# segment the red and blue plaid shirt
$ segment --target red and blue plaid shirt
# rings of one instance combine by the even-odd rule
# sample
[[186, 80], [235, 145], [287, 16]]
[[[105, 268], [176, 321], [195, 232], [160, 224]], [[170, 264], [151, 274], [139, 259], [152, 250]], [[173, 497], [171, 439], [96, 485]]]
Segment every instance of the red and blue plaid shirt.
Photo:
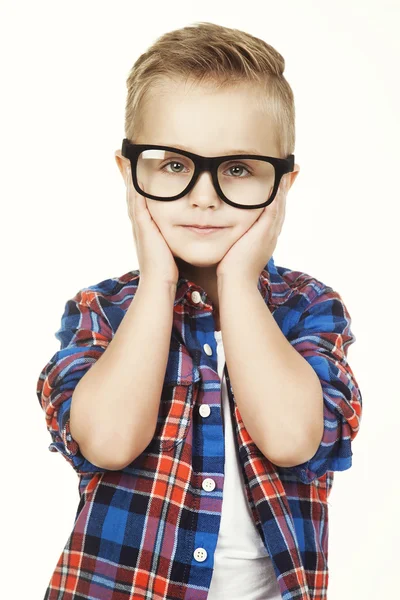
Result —
[[[221, 383], [218, 374], [213, 308], [204, 290], [189, 279], [179, 279], [176, 292], [170, 348], [155, 435], [143, 453], [120, 471], [102, 469], [90, 463], [82, 454], [69, 429], [71, 397], [78, 382], [107, 348], [138, 289], [140, 274], [138, 269], [83, 289], [66, 303], [60, 329], [54, 334], [62, 345], [42, 370], [38, 380], [37, 393], [52, 440], [49, 449], [61, 453], [78, 474], [80, 499], [73, 528], [51, 577], [44, 600], [126, 600], [136, 598], [159, 600], [206, 600], [213, 571], [213, 559], [220, 525], [224, 476], [224, 435], [221, 408]], [[271, 558], [283, 600], [326, 600], [328, 581], [328, 503], [334, 472], [350, 468], [352, 461], [351, 443], [360, 429], [362, 398], [357, 382], [347, 360], [348, 347], [356, 340], [350, 328], [350, 316], [339, 294], [316, 279], [302, 272], [275, 266], [272, 257], [259, 277], [258, 288], [284, 335], [313, 368], [320, 379], [324, 401], [324, 434], [316, 454], [308, 462], [291, 467], [278, 467], [263, 455], [246, 431], [233, 395], [226, 363], [225, 371], [233, 424], [249, 507], [258, 531]], [[201, 484], [209, 475], [216, 483], [214, 491], [205, 491]], [[212, 411], [205, 420], [198, 411], [201, 404], [208, 404]], [[206, 559], [199, 561], [198, 548], [206, 549]], [[211, 356], [204, 352], [205, 343], [212, 348]]]

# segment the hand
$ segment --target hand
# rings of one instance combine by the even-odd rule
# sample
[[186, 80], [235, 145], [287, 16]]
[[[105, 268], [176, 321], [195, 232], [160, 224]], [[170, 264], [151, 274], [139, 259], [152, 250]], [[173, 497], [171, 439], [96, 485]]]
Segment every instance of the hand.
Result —
[[164, 281], [169, 284], [177, 284], [179, 277], [179, 271], [172, 252], [155, 222], [152, 218], [147, 206], [145, 197], [137, 193], [133, 185], [130, 166], [126, 168], [126, 181], [128, 196], [128, 212], [131, 222], [140, 269], [140, 277], [141, 281], [150, 279], [154, 279], [160, 282]]
[[257, 283], [261, 272], [270, 259], [274, 251], [284, 222], [287, 190], [287, 181], [283, 176], [276, 196], [271, 204], [264, 208], [259, 217], [247, 231], [232, 245], [218, 265], [216, 270], [217, 278], [232, 277], [242, 280], [246, 279]]

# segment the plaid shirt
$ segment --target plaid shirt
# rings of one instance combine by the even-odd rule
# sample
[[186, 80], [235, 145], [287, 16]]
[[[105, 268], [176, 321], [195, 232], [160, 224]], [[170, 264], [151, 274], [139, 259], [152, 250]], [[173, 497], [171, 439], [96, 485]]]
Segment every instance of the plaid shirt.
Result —
[[[90, 463], [82, 454], [69, 429], [71, 398], [77, 383], [106, 349], [125, 314], [138, 288], [140, 273], [138, 269], [83, 289], [66, 303], [60, 329], [54, 334], [62, 345], [42, 370], [38, 380], [37, 393], [52, 440], [49, 449], [61, 453], [78, 474], [80, 499], [73, 528], [51, 577], [44, 600], [126, 600], [136, 598], [159, 600], [206, 600], [213, 572], [213, 559], [220, 525], [224, 474], [224, 435], [221, 408], [221, 384], [218, 372], [213, 308], [204, 290], [189, 279], [179, 279], [176, 292], [170, 348], [155, 435], [143, 453], [120, 471], [102, 469]], [[347, 360], [348, 348], [356, 339], [350, 329], [350, 316], [339, 294], [316, 279], [302, 272], [275, 266], [272, 257], [259, 277], [258, 288], [284, 335], [320, 377], [324, 401], [324, 434], [316, 454], [307, 462], [291, 467], [278, 467], [263, 455], [248, 434], [234, 399], [226, 363], [224, 371], [246, 494], [255, 525], [271, 558], [283, 600], [321, 600], [327, 598], [328, 574], [328, 499], [335, 471], [349, 469], [352, 463], [351, 443], [358, 431], [361, 419], [362, 397], [356, 380]], [[213, 491], [203, 490], [202, 481], [210, 476], [217, 484]], [[208, 418], [202, 418], [198, 408], [207, 403], [212, 410]], [[210, 346], [212, 354], [204, 352], [205, 343]]]

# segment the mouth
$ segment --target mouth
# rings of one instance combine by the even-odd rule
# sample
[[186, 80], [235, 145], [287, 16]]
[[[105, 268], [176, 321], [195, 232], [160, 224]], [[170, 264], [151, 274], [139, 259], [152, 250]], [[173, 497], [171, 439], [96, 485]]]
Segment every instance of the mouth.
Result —
[[225, 227], [220, 227], [202, 228], [190, 226], [181, 226], [186, 229], [198, 234], [204, 234], [202, 235], [214, 233], [221, 231], [225, 229]]

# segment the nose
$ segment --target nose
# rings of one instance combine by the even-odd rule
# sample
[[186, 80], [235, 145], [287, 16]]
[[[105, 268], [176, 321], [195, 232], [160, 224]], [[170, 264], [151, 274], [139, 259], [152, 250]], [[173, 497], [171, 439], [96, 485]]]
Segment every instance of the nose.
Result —
[[194, 186], [187, 196], [192, 200], [196, 202], [197, 204], [202, 203], [210, 203], [211, 200], [213, 204], [215, 204], [223, 201], [219, 197], [214, 187], [211, 173], [207, 171], [203, 171], [199, 176]]

